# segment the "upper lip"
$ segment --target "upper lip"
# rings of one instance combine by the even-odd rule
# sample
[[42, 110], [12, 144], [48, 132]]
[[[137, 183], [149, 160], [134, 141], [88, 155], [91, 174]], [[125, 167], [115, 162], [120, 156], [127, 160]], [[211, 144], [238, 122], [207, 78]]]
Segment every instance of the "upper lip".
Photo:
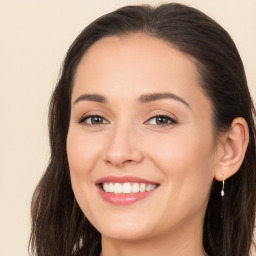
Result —
[[132, 182], [144, 183], [153, 184], [157, 184], [157, 183], [152, 181], [137, 177], [133, 176], [106, 176], [101, 178], [96, 181], [96, 184], [101, 184], [107, 182], [119, 183]]

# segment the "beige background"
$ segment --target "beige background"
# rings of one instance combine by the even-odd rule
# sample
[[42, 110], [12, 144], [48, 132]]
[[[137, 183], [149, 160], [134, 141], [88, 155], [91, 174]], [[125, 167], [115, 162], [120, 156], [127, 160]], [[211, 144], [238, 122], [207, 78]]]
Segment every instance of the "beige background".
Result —
[[[97, 17], [107, 12], [127, 4], [151, 3], [156, 4], [163, 2], [155, 0], [149, 1], [107, 0], [79, 1], [57, 0], [32, 1], [26, 0], [15, 1], [9, 0], [0, 0], [0, 118], [1, 122], [0, 129], [0, 256], [23, 256], [28, 255], [27, 248], [30, 226], [30, 202], [33, 191], [47, 164], [48, 159], [47, 110], [50, 96], [58, 77], [59, 68], [66, 51], [71, 43], [77, 35], [86, 25]], [[256, 0], [242, 0], [238, 1], [232, 0], [190, 0], [177, 2], [186, 3], [203, 11], [215, 19], [228, 30], [236, 43], [244, 62], [251, 93], [256, 101], [256, 76], [255, 72], [256, 60]]]

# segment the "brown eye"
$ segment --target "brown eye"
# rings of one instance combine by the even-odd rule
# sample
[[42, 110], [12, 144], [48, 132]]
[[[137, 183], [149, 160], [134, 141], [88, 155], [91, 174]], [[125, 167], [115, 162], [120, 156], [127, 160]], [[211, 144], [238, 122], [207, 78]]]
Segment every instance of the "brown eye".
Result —
[[151, 117], [148, 122], [149, 124], [154, 125], [163, 126], [175, 124], [177, 123], [177, 121], [169, 116], [165, 115], [156, 115], [158, 116]]
[[86, 125], [98, 125], [106, 123], [108, 123], [102, 116], [96, 115], [89, 115], [91, 116], [86, 116], [82, 118], [79, 122], [80, 123], [84, 123]]
[[89, 117], [91, 118], [91, 123], [94, 124], [99, 124], [103, 123], [103, 118], [102, 118], [98, 116]]
[[164, 117], [158, 116], [160, 117], [156, 117], [156, 123], [161, 125], [164, 124], [168, 124], [170, 120], [169, 120], [165, 117]]

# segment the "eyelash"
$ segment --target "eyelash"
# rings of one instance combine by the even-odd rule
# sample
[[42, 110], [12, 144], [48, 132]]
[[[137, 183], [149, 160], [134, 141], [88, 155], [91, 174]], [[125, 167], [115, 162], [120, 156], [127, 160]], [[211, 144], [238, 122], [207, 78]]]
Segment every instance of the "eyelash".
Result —
[[[160, 115], [155, 115], [151, 117], [147, 120], [147, 122], [152, 119], [154, 118], [158, 118], [160, 117], [168, 120], [169, 123], [167, 124], [159, 124], [161, 125], [153, 124], [150, 125], [154, 126], [159, 126], [164, 127], [172, 125], [177, 124], [177, 120], [176, 120], [168, 115], [158, 114]], [[88, 115], [83, 117], [82, 117], [80, 121], [79, 122], [81, 125], [82, 123], [86, 126], [100, 126], [104, 124], [105, 123], [95, 124], [91, 124], [85, 123], [86, 119], [93, 118], [95, 117], [104, 119], [105, 118], [99, 115]]]

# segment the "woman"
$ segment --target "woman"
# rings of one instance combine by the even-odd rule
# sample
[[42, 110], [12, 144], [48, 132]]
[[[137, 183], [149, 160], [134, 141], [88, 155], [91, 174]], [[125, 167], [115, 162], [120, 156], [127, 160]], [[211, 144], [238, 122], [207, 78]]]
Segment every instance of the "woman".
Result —
[[84, 29], [71, 46], [64, 61], [61, 77], [53, 94], [49, 113], [51, 153], [50, 163], [34, 194], [32, 205], [32, 224], [31, 246], [36, 255], [102, 255], [107, 256], [124, 255], [181, 255], [248, 256], [252, 240], [255, 215], [256, 184], [255, 111], [248, 89], [242, 62], [235, 46], [228, 33], [214, 21], [198, 10], [172, 2], [155, 8], [148, 6], [127, 6], [99, 18]]

